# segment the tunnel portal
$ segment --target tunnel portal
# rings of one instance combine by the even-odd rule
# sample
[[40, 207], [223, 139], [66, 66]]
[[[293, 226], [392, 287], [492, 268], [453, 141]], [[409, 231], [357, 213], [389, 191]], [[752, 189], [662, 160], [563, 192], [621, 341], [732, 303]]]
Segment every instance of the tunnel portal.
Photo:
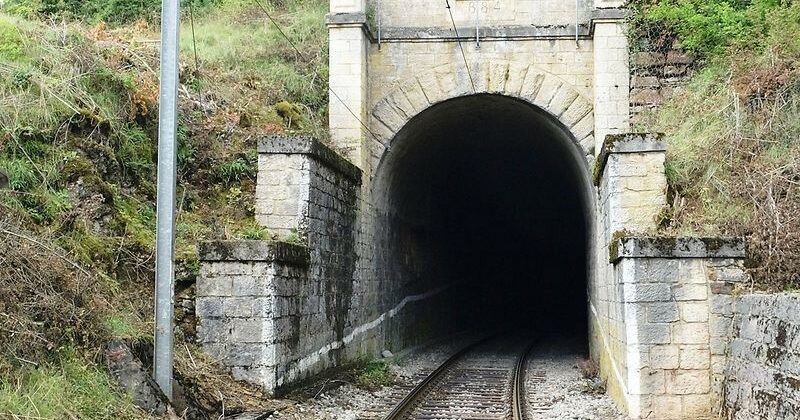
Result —
[[588, 185], [585, 161], [570, 134], [554, 117], [526, 102], [499, 95], [484, 94], [455, 98], [434, 106], [412, 119], [396, 136], [378, 171], [376, 189], [382, 249], [378, 274], [389, 278], [392, 290], [385, 297], [415, 295], [441, 289], [438, 297], [421, 301], [415, 315], [393, 325], [391, 336], [395, 346], [407, 346], [430, 338], [463, 331], [522, 328], [586, 338], [589, 225]]

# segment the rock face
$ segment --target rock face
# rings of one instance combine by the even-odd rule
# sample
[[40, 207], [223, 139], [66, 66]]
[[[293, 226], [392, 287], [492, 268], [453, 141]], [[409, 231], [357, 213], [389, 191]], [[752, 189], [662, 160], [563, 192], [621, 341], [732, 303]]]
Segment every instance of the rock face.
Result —
[[112, 340], [107, 345], [105, 352], [105, 358], [109, 372], [121, 389], [130, 396], [136, 406], [152, 414], [159, 415], [166, 414], [168, 407], [168, 403], [155, 382], [145, 370], [142, 364], [133, 354], [130, 347], [121, 340]]

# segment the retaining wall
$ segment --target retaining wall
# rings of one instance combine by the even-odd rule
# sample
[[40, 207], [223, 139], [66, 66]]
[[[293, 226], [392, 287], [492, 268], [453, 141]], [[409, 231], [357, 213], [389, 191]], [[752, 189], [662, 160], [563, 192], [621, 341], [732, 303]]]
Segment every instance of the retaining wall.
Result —
[[255, 383], [271, 393], [283, 383], [288, 371], [302, 355], [298, 350], [301, 336], [322, 329], [319, 306], [313, 304], [321, 299], [319, 292], [308, 294], [315, 289], [310, 286], [308, 249], [302, 246], [266, 241], [217, 241], [201, 243], [199, 251], [201, 267], [196, 286], [196, 314], [198, 321], [198, 340], [206, 353], [230, 369], [235, 379]]
[[791, 419], [800, 418], [800, 294], [794, 293], [778, 294], [750, 294], [739, 297], [734, 305], [733, 318], [733, 336], [726, 370], [727, 378], [725, 404], [731, 419]]

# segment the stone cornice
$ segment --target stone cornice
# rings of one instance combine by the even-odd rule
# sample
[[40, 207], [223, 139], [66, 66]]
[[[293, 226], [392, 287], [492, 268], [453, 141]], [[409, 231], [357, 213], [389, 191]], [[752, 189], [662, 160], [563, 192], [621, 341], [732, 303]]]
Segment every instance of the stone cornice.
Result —
[[[329, 28], [338, 27], [361, 27], [371, 42], [433, 42], [450, 42], [458, 40], [470, 40], [476, 38], [476, 27], [466, 27], [458, 28], [458, 38], [453, 29], [448, 27], [381, 27], [380, 38], [374, 25], [370, 22], [366, 14], [362, 12], [332, 13], [326, 16], [326, 24]], [[506, 25], [480, 28], [480, 39], [487, 42], [512, 39], [519, 40], [548, 39], [574, 39], [576, 35], [576, 28], [574, 23], [563, 25]], [[619, 8], [593, 9], [590, 22], [578, 25], [577, 32], [578, 39], [588, 40], [593, 37], [595, 24], [603, 22], [616, 22], [627, 19], [628, 10]]]
[[600, 152], [595, 162], [593, 173], [593, 179], [594, 185], [598, 186], [606, 166], [610, 154], [625, 153], [665, 152], [666, 146], [663, 133], [625, 133], [623, 134], [613, 134], [607, 135], [604, 141]]
[[612, 263], [624, 258], [726, 258], [741, 259], [746, 258], [747, 252], [746, 242], [743, 238], [735, 237], [675, 237], [624, 236], [614, 238], [609, 246], [609, 258]]
[[291, 265], [308, 266], [310, 259], [308, 247], [279, 241], [253, 240], [220, 240], [199, 242], [198, 254], [200, 261], [222, 261], [241, 262], [264, 261], [269, 262], [273, 261], [286, 263]]
[[270, 135], [263, 138], [258, 142], [258, 154], [301, 154], [311, 156], [323, 164], [349, 178], [357, 184], [361, 184], [361, 170], [329, 147], [313, 137], [305, 136]]

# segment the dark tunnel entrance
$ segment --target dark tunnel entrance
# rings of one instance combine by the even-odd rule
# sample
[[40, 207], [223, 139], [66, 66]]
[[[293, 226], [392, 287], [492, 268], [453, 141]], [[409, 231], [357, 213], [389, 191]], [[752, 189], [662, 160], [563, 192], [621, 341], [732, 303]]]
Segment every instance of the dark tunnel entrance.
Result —
[[382, 241], [379, 273], [392, 285], [384, 297], [387, 308], [400, 297], [420, 294], [445, 287], [441, 293], [417, 303], [413, 314], [393, 324], [388, 334], [395, 345], [406, 346], [450, 333], [471, 330], [501, 330], [519, 328], [586, 339], [590, 197], [584, 157], [569, 134], [551, 115], [527, 103], [508, 97], [487, 94], [457, 98], [435, 105], [412, 119], [397, 135], [379, 169], [376, 190]]

